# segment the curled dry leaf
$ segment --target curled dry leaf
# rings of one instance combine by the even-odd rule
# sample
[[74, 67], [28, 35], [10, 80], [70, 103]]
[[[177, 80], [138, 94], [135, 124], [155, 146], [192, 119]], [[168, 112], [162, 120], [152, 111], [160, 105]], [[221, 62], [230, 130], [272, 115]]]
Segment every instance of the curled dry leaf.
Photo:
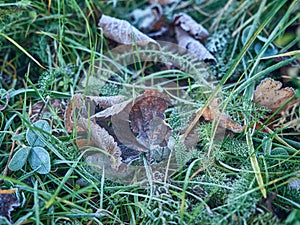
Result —
[[13, 189], [9, 189], [11, 190], [0, 190], [0, 215], [1, 217], [5, 217], [10, 223], [11, 221], [12, 223], [10, 214], [14, 209], [14, 207], [16, 207], [20, 206], [20, 203], [18, 199], [15, 194], [16, 191]]
[[[266, 78], [266, 79], [262, 81], [256, 89], [254, 93], [254, 102], [260, 106], [266, 108], [270, 110], [270, 113], [274, 113], [280, 108], [291, 98], [295, 96], [295, 92], [293, 88], [288, 87], [282, 88], [282, 83], [274, 80], [270, 78]], [[279, 121], [275, 124], [269, 125], [273, 128], [280, 126], [288, 127], [298, 131], [300, 130], [300, 119], [297, 114], [297, 110], [300, 105], [299, 99], [294, 99], [285, 105], [278, 113], [280, 117]]]
[[113, 17], [107, 16], [103, 14], [100, 19], [98, 24], [103, 30], [103, 32], [104, 36], [113, 40], [120, 44], [127, 45], [131, 45], [136, 44], [141, 46], [145, 46], [149, 44], [153, 44], [159, 48], [159, 44], [154, 40], [149, 37], [134, 27], [128, 22], [127, 21], [118, 19]]
[[197, 39], [203, 42], [208, 38], [209, 34], [209, 32], [200, 24], [199, 24], [188, 15], [184, 13], [180, 13], [173, 16], [173, 22], [175, 26], [179, 26], [181, 29], [185, 31], [196, 39]]
[[176, 38], [179, 46], [185, 49], [187, 49], [188, 52], [195, 55], [195, 57], [199, 58], [201, 60], [211, 60], [216, 61], [215, 57], [205, 48], [205, 46], [198, 41], [192, 37], [187, 33], [179, 27], [175, 27]]
[[[141, 152], [149, 150], [157, 146], [166, 146], [171, 133], [171, 129], [168, 124], [164, 121], [164, 112], [167, 108], [170, 101], [166, 95], [155, 90], [147, 90], [136, 98], [125, 101], [123, 96], [107, 97], [93, 97], [89, 96], [85, 97], [81, 94], [74, 95], [70, 101], [67, 109], [65, 123], [66, 129], [70, 132], [73, 130], [76, 118], [77, 131], [90, 137], [93, 144], [107, 153], [113, 160], [108, 165], [117, 171], [126, 169], [124, 162], [130, 162], [135, 159]], [[104, 167], [107, 163], [107, 159], [101, 160]], [[104, 126], [110, 120], [111, 126]], [[96, 109], [102, 111], [95, 113]], [[100, 157], [99, 152], [96, 157]]]
[[166, 146], [171, 133], [171, 129], [169, 125], [165, 123], [164, 118], [165, 118], [164, 113], [167, 108], [170, 101], [168, 97], [164, 94], [157, 91], [158, 90], [146, 90], [144, 94], [137, 98], [129, 114], [130, 125], [133, 132], [137, 137], [138, 141], [149, 148], [153, 145], [157, 145]]
[[[282, 87], [282, 83], [278, 81], [276, 81], [270, 78], [265, 78], [259, 85], [256, 89], [254, 93], [254, 100], [252, 100], [260, 106], [268, 109], [273, 113], [287, 102], [288, 100], [289, 99], [295, 95], [294, 89], [289, 87], [283, 88]], [[290, 107], [292, 103], [290, 103], [281, 110], [284, 110]]]
[[211, 122], [214, 120], [219, 120], [219, 125], [224, 128], [232, 131], [236, 133], [242, 133], [245, 127], [240, 125], [240, 124], [232, 120], [227, 114], [223, 113], [220, 112], [218, 103], [218, 99], [216, 98], [211, 102], [210, 107], [206, 108], [203, 113], [203, 116], [206, 121], [210, 121]]
[[163, 14], [163, 10], [161, 6], [158, 4], [154, 4], [150, 6], [143, 10], [141, 9], [135, 9], [131, 14], [130, 12], [130, 17], [132, 20], [133, 24], [137, 24], [137, 27], [143, 31], [148, 32], [152, 31], [153, 29], [153, 27], [152, 27], [156, 22], [160, 20]]
[[[205, 121], [213, 122], [214, 121], [218, 121], [218, 129], [215, 135], [215, 139], [219, 135], [222, 139], [224, 136], [225, 129], [229, 130], [236, 133], [242, 133], [246, 126], [242, 126], [238, 123], [232, 120], [227, 114], [220, 112], [219, 107], [218, 100], [216, 97], [211, 103], [204, 111], [202, 115]], [[198, 124], [199, 126], [199, 121], [197, 121], [197, 122], [190, 131], [185, 137], [183, 141], [187, 149], [193, 149], [199, 141], [199, 132], [196, 128]], [[192, 121], [195, 119], [196, 115], [195, 113], [190, 119]], [[202, 110], [200, 109], [199, 109], [197, 113], [198, 113]], [[185, 130], [187, 130], [191, 127], [189, 127]]]
[[[88, 96], [84, 96], [81, 94], [75, 94], [68, 104], [65, 115], [65, 124], [66, 130], [70, 133], [71, 133], [74, 127], [74, 116], [77, 116], [77, 120], [79, 115], [83, 116], [85, 118], [89, 118], [87, 117], [93, 118], [95, 115], [96, 108], [99, 110], [103, 110], [118, 104], [119, 103], [123, 101], [124, 101], [124, 96], [112, 96], [108, 97]], [[81, 132], [82, 128], [78, 127], [77, 131]]]
[[103, 128], [94, 122], [89, 122], [87, 118], [80, 117], [78, 121], [78, 125], [83, 128], [83, 129], [86, 133], [91, 135], [91, 138], [95, 145], [99, 148], [106, 151], [108, 154], [114, 158], [111, 160], [111, 167], [114, 169], [118, 169], [122, 163], [121, 160], [121, 154], [122, 154], [121, 150], [118, 146], [113, 137]]

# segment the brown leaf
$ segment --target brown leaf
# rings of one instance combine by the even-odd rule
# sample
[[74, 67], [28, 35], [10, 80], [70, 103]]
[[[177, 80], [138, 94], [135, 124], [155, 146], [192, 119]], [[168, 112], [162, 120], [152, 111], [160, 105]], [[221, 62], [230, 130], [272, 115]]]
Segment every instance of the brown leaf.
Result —
[[[273, 113], [278, 109], [289, 99], [295, 95], [294, 89], [289, 87], [284, 88], [280, 88], [282, 87], [282, 83], [278, 81], [276, 81], [270, 78], [265, 78], [259, 85], [256, 89], [254, 93], [254, 100], [252, 100], [260, 106], [271, 110], [272, 114]], [[289, 107], [293, 103], [289, 103], [286, 107], [280, 111], [282, 111]]]
[[199, 41], [203, 42], [208, 38], [209, 34], [209, 32], [200, 24], [199, 24], [188, 15], [184, 13], [174, 14], [173, 21], [174, 25], [178, 26], [184, 31], [185, 31], [196, 39], [201, 40]]
[[[86, 111], [84, 104], [84, 96], [81, 94], [76, 94], [71, 98], [73, 99], [69, 100], [65, 114], [65, 125], [66, 131], [70, 133], [73, 131], [74, 127], [74, 119], [79, 118], [77, 117], [81, 114], [86, 114], [86, 112], [84, 113], [82, 113], [83, 110]], [[77, 131], [79, 132], [84, 131], [83, 129], [77, 126], [76, 132]]]
[[14, 209], [14, 207], [16, 207], [20, 206], [20, 203], [18, 199], [15, 194], [15, 190], [14, 189], [8, 190], [1, 190], [0, 188], [0, 216], [7, 218], [8, 221], [12, 223], [10, 214]]
[[146, 35], [134, 27], [128, 22], [127, 21], [118, 19], [113, 17], [107, 16], [103, 14], [100, 19], [98, 24], [103, 30], [103, 32], [104, 36], [113, 40], [120, 44], [128, 45], [137, 44], [141, 46], [145, 46], [149, 44], [153, 44], [159, 48], [159, 44], [154, 40], [150, 38]]
[[163, 10], [161, 6], [157, 4], [152, 4], [154, 5], [151, 5], [145, 9], [144, 10], [140, 9], [136, 9], [132, 12], [130, 13], [130, 17], [132, 20], [133, 24], [137, 24], [137, 27], [143, 31], [145, 32], [149, 32], [153, 30], [153, 25], [160, 20], [163, 14]]
[[216, 61], [215, 57], [205, 48], [205, 46], [198, 41], [192, 37], [185, 31], [183, 30], [179, 27], [175, 27], [176, 38], [179, 46], [185, 49], [187, 49], [188, 52], [195, 55], [195, 57], [199, 58], [201, 60], [211, 60]]
[[244, 126], [242, 126], [236, 122], [231, 119], [228, 115], [219, 111], [218, 99], [215, 99], [211, 102], [210, 107], [209, 107], [205, 109], [202, 116], [203, 116], [206, 121], [210, 121], [211, 122], [214, 120], [219, 120], [219, 125], [222, 127], [232, 131], [236, 133], [240, 133], [243, 132], [244, 128]]
[[[169, 100], [166, 95], [155, 90], [146, 90], [143, 94], [139, 95], [136, 99], [125, 102], [116, 106], [115, 106], [119, 112], [112, 115], [112, 119], [113, 129], [120, 142], [130, 148], [140, 151], [147, 151], [154, 145], [166, 146], [166, 144], [170, 136], [171, 130], [168, 124], [165, 123], [164, 118], [164, 112], [168, 106]], [[109, 112], [111, 115], [113, 110], [107, 108], [107, 111], [102, 114]]]
[[125, 99], [125, 97], [120, 95], [116, 96], [101, 97], [95, 96], [86, 96], [86, 98], [85, 99], [94, 103], [94, 105], [98, 106], [100, 110], [108, 108], [124, 101]]
[[78, 121], [79, 126], [82, 127], [86, 134], [91, 135], [91, 138], [95, 145], [99, 148], [109, 153], [109, 155], [113, 157], [113, 159], [111, 159], [111, 167], [115, 169], [118, 169], [121, 164], [122, 164], [121, 157], [122, 152], [121, 151], [114, 139], [105, 129], [101, 127], [97, 124], [93, 122], [89, 122], [87, 118], [80, 117]]

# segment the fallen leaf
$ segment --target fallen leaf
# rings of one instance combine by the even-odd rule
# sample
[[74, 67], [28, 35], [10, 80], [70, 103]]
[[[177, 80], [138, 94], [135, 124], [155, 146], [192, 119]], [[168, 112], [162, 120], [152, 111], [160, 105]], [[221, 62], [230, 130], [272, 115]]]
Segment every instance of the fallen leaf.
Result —
[[184, 13], [178, 13], [180, 14], [175, 14], [173, 18], [173, 23], [175, 26], [179, 26], [182, 30], [186, 32], [196, 39], [201, 40], [199, 41], [203, 42], [208, 38], [209, 34], [209, 33], [202, 25], [198, 23], [188, 15]]
[[83, 128], [87, 135], [91, 134], [91, 138], [96, 146], [102, 150], [105, 150], [109, 155], [113, 157], [110, 161], [111, 161], [111, 167], [115, 169], [119, 169], [119, 168], [122, 163], [121, 154], [122, 154], [121, 150], [118, 146], [113, 137], [103, 128], [99, 126], [99, 125], [92, 121], [89, 122], [87, 118], [80, 117], [78, 121], [78, 125]]
[[[64, 120], [66, 131], [69, 133], [73, 132], [76, 115], [78, 120], [78, 115], [82, 114], [81, 113], [81, 110], [86, 110], [84, 107], [84, 96], [81, 94], [75, 94], [72, 98], [68, 103], [67, 108], [65, 114], [65, 118]], [[77, 127], [76, 131], [79, 132], [85, 131], [82, 128], [78, 127]]]
[[163, 11], [162, 7], [158, 4], [153, 4], [143, 10], [141, 9], [136, 9], [129, 14], [131, 15], [129, 15], [131, 19], [133, 24], [136, 24], [138, 28], [145, 32], [149, 32], [153, 30], [153, 24], [160, 20], [161, 16], [163, 15]]
[[[270, 78], [266, 78], [259, 84], [254, 93], [254, 100], [252, 100], [260, 106], [268, 109], [273, 113], [277, 110], [292, 97], [295, 95], [294, 89], [289, 87], [282, 88], [282, 84], [280, 81], [276, 81]], [[283, 111], [290, 107], [293, 103], [289, 103], [280, 111]]]
[[164, 113], [167, 108], [170, 101], [166, 95], [157, 91], [158, 90], [152, 89], [154, 90], [146, 90], [144, 94], [138, 98], [136, 100], [129, 114], [130, 125], [133, 132], [137, 137], [138, 141], [149, 148], [153, 145], [157, 145], [166, 146], [171, 133], [171, 129], [169, 125], [165, 123], [164, 118], [165, 118]]
[[197, 40], [192, 37], [185, 31], [179, 27], [175, 27], [176, 38], [178, 42], [178, 45], [184, 49], [185, 49], [196, 57], [201, 60], [212, 60], [216, 62], [216, 60], [214, 56], [207, 50], [203, 44], [202, 44]]
[[8, 221], [12, 223], [10, 214], [14, 209], [14, 207], [16, 207], [20, 206], [20, 203], [18, 199], [15, 194], [16, 191], [13, 189], [9, 190], [0, 190], [0, 216], [6, 217]]
[[159, 44], [154, 40], [149, 37], [137, 29], [128, 22], [127, 21], [118, 19], [113, 17], [107, 16], [103, 14], [100, 19], [98, 25], [102, 28], [104, 36], [110, 39], [115, 41], [120, 44], [127, 45], [131, 45], [136, 44], [141, 46], [145, 46], [149, 44], [153, 44], [159, 48]]
[[211, 103], [209, 107], [205, 109], [202, 115], [206, 121], [210, 121], [211, 122], [215, 120], [219, 121], [219, 125], [224, 128], [232, 131], [236, 133], [242, 133], [245, 127], [234, 121], [226, 114], [225, 113], [221, 113], [219, 109], [218, 100], [216, 97]]
[[[74, 118], [77, 118], [77, 125], [76, 130], [82, 134], [84, 133], [91, 137], [91, 143], [103, 150], [113, 157], [114, 162], [110, 164], [113, 168], [117, 169], [121, 166], [123, 162], [128, 162], [139, 156], [140, 152], [144, 152], [149, 150], [156, 146], [166, 146], [171, 133], [171, 128], [164, 120], [164, 112], [167, 108], [170, 101], [166, 95], [155, 90], [146, 90], [145, 92], [134, 99], [127, 100], [125, 101], [123, 96], [103, 97], [97, 97], [87, 96], [85, 97], [81, 94], [74, 95], [70, 101], [67, 109], [65, 123], [66, 129], [71, 133], [74, 127]], [[96, 108], [101, 111], [95, 114]], [[110, 126], [105, 125], [109, 120]], [[81, 141], [80, 143], [86, 143]]]

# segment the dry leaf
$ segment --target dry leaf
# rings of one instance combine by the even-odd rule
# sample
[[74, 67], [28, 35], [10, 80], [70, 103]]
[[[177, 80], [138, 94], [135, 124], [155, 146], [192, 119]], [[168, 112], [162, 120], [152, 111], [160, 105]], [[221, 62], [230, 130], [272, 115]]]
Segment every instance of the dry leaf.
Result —
[[[81, 94], [75, 94], [72, 99], [68, 102], [67, 108], [65, 114], [65, 121], [64, 119], [66, 131], [70, 133], [73, 131], [74, 127], [74, 117], [77, 117], [78, 120], [78, 115], [80, 115], [82, 110], [86, 110], [84, 106], [84, 96]], [[77, 126], [77, 127], [76, 131], [79, 132], [85, 131], [83, 129]], [[84, 114], [83, 112], [82, 114]], [[86, 112], [85, 113], [86, 115]]]
[[99, 148], [108, 152], [110, 156], [113, 156], [113, 159], [111, 161], [111, 167], [115, 169], [118, 169], [121, 164], [122, 164], [121, 157], [122, 152], [121, 151], [114, 139], [104, 128], [102, 128], [97, 124], [91, 121], [90, 122], [86, 119], [82, 117], [80, 117], [78, 121], [78, 125], [83, 128], [87, 135], [91, 134], [91, 138], [95, 145]]
[[232, 131], [236, 133], [240, 133], [243, 132], [244, 128], [244, 126], [242, 126], [236, 122], [231, 119], [228, 115], [219, 111], [218, 99], [213, 99], [213, 100], [208, 108], [205, 109], [202, 116], [203, 116], [206, 121], [210, 121], [211, 122], [214, 120], [219, 120], [219, 125], [222, 127]]
[[120, 44], [127, 45], [131, 45], [136, 44], [141, 46], [145, 46], [149, 44], [154, 44], [154, 45], [159, 47], [159, 44], [154, 40], [150, 38], [146, 35], [134, 27], [128, 22], [127, 21], [118, 19], [113, 17], [107, 16], [103, 14], [100, 19], [98, 24], [103, 30], [103, 32], [104, 36], [113, 40]]
[[[66, 130], [70, 133], [72, 132], [74, 124], [74, 116], [78, 116], [80, 115], [84, 117], [85, 118], [91, 118], [91, 119], [95, 117], [95, 113], [97, 107], [98, 110], [104, 110], [99, 112], [101, 113], [100, 114], [108, 108], [113, 107], [124, 100], [124, 96], [113, 96], [107, 97], [89, 96], [85, 96], [85, 97], [81, 94], [75, 94], [68, 104], [65, 115], [65, 124]], [[83, 130], [79, 127], [77, 127], [78, 129], [77, 131], [81, 132]], [[106, 115], [108, 116], [104, 116], [104, 117], [108, 117], [112, 115]]]
[[[74, 118], [77, 118], [77, 124], [76, 131], [90, 135], [92, 143], [109, 154], [114, 160], [109, 165], [118, 170], [122, 163], [127, 161], [131, 162], [135, 158], [139, 156], [140, 152], [146, 151], [150, 149], [154, 146], [166, 146], [171, 133], [171, 128], [164, 122], [164, 112], [168, 106], [169, 100], [167, 96], [155, 90], [148, 90], [143, 94], [139, 95], [137, 98], [125, 101], [123, 96], [105, 97], [93, 97], [89, 96], [85, 97], [80, 94], [76, 94], [70, 101], [66, 113], [66, 129], [71, 132], [74, 126]], [[107, 126], [107, 121], [111, 121], [111, 126]], [[101, 111], [95, 114], [96, 107]]]
[[[118, 109], [118, 113], [113, 114], [111, 119], [114, 132], [115, 132], [116, 136], [121, 143], [130, 148], [140, 151], [146, 151], [150, 149], [155, 145], [166, 146], [166, 143], [169, 138], [171, 130], [168, 124], [164, 123], [164, 112], [168, 105], [169, 101], [166, 95], [155, 90], [146, 90], [145, 92], [133, 100], [129, 100], [122, 105], [113, 106]], [[111, 114], [113, 110], [107, 109], [102, 115], [108, 112]], [[156, 138], [158, 133], [160, 133], [160, 137]]]
[[93, 102], [95, 106], [96, 106], [101, 110], [108, 108], [124, 101], [125, 99], [125, 97], [120, 95], [116, 96], [111, 96], [107, 97], [103, 96], [104, 97], [92, 96], [87, 96], [85, 100]]
[[[295, 95], [294, 89], [289, 87], [284, 88], [280, 88], [282, 87], [282, 83], [278, 81], [276, 81], [270, 78], [267, 78], [262, 81], [256, 89], [254, 93], [254, 100], [252, 100], [260, 106], [269, 109], [273, 113], [283, 105], [289, 99]], [[290, 107], [293, 103], [289, 103], [288, 105], [284, 107], [281, 111], [282, 111]]]
[[188, 52], [195, 55], [195, 57], [199, 58], [201, 60], [211, 60], [216, 61], [216, 60], [212, 54], [206, 49], [204, 45], [203, 45], [198, 41], [192, 37], [187, 33], [179, 27], [175, 27], [176, 38], [179, 46], [185, 49], [187, 49]]
[[168, 124], [164, 123], [164, 113], [167, 108], [170, 101], [166, 95], [157, 91], [158, 90], [146, 90], [145, 93], [137, 98], [129, 114], [130, 125], [133, 132], [137, 137], [138, 141], [149, 148], [153, 145], [157, 145], [166, 146], [171, 133], [171, 129]]
[[145, 32], [149, 32], [153, 30], [153, 29], [152, 25], [159, 21], [163, 14], [163, 10], [161, 6], [157, 4], [154, 4], [150, 6], [143, 10], [141, 9], [136, 9], [132, 12], [130, 13], [130, 17], [132, 20], [133, 24], [137, 24], [137, 27], [143, 31]]
[[173, 21], [174, 25], [178, 26], [196, 39], [197, 39], [203, 42], [208, 38], [209, 34], [209, 32], [200, 24], [199, 24], [188, 15], [184, 13], [180, 13], [175, 15], [174, 14]]
[[9, 190], [0, 190], [0, 216], [7, 218], [8, 221], [12, 223], [10, 214], [14, 209], [14, 207], [16, 207], [20, 206], [20, 203], [18, 199], [15, 194], [16, 191], [13, 189]]

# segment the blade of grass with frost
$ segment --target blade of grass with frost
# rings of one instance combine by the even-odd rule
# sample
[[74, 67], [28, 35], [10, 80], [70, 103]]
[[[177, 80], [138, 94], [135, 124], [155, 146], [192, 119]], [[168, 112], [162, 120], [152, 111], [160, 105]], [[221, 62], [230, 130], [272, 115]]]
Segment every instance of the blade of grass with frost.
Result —
[[13, 44], [26, 55], [32, 60], [39, 66], [44, 69], [47, 69], [41, 65], [36, 59], [21, 46], [14, 40], [6, 35], [7, 34], [0, 33], [0, 35], [7, 39], [9, 41]]
[[63, 179], [60, 183], [55, 192], [52, 196], [50, 200], [46, 202], [44, 208], [48, 209], [48, 208], [54, 204], [56, 198], [63, 187], [70, 177], [73, 172], [76, 168], [77, 165], [83, 156], [86, 152], [85, 150], [77, 159], [71, 166], [70, 164], [70, 168], [65, 175]]
[[[293, 23], [299, 18], [300, 14], [297, 14], [299, 15], [294, 17], [287, 23], [286, 23], [294, 7], [296, 0], [290, 5], [290, 7], [289, 8], [278, 24], [271, 33], [267, 39], [266, 43], [263, 45], [261, 49], [255, 57], [255, 59], [253, 62], [252, 60], [253, 64], [251, 67], [251, 69], [247, 78], [247, 79], [251, 77], [252, 77], [252, 75], [257, 69], [259, 65], [261, 57], [265, 51], [276, 38], [285, 31], [285, 29]], [[282, 25], [286, 24], [285, 25], [285, 26]]]
[[192, 169], [196, 163], [200, 161], [202, 159], [197, 159], [195, 160], [189, 165], [185, 178], [183, 185], [182, 193], [180, 194], [182, 195], [181, 198], [180, 217], [180, 224], [184, 224], [184, 220], [183, 219], [185, 211], [185, 202], [186, 190], [189, 183], [189, 180]]
[[253, 147], [252, 135], [250, 132], [250, 130], [247, 130], [246, 135], [246, 140], [249, 147], [250, 161], [255, 174], [256, 179], [260, 190], [264, 198], [268, 197], [267, 196], [266, 189], [264, 185], [264, 183], [261, 172], [258, 162], [257, 158], [256, 157], [254, 146]]

